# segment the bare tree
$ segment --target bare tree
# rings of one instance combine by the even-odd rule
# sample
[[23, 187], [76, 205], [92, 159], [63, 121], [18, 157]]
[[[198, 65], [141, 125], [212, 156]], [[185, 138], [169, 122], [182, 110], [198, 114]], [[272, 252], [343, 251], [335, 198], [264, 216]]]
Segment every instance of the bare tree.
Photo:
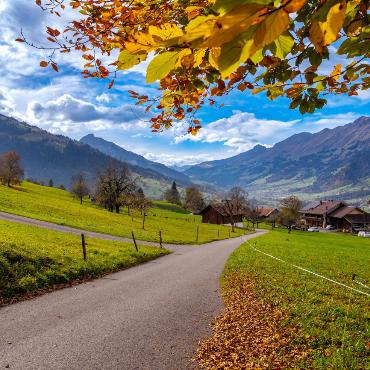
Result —
[[24, 172], [23, 168], [21, 164], [21, 158], [19, 154], [15, 151], [11, 151], [5, 153], [1, 155], [0, 160], [0, 179], [1, 183], [11, 188], [11, 185], [20, 184], [22, 181], [24, 176]]
[[235, 216], [243, 214], [247, 215], [248, 205], [248, 193], [240, 187], [234, 187], [230, 189], [226, 196], [226, 199], [223, 200], [223, 209], [225, 213], [229, 216], [231, 222], [232, 230], [234, 233], [235, 220]]
[[297, 196], [290, 196], [280, 200], [280, 204], [281, 206], [279, 219], [280, 217], [280, 222], [284, 225], [288, 227], [289, 231], [290, 232], [292, 224], [293, 224], [298, 220], [299, 216], [299, 211], [302, 207], [302, 203]]
[[123, 164], [110, 163], [106, 169], [98, 172], [96, 186], [96, 198], [99, 204], [100, 204], [106, 208], [111, 212], [119, 213], [121, 206], [125, 204], [125, 198], [134, 192], [136, 188], [136, 181], [129, 170], [127, 165]]
[[131, 207], [138, 210], [142, 216], [142, 228], [144, 231], [145, 227], [145, 220], [147, 215], [146, 213], [151, 206], [151, 205], [150, 201], [146, 198], [144, 192], [142, 188], [138, 188], [135, 192], [131, 197], [132, 201], [131, 202]]
[[82, 206], [83, 198], [89, 194], [89, 187], [88, 187], [85, 175], [83, 172], [79, 172], [79, 173], [73, 176], [72, 175], [71, 186], [71, 194], [73, 195], [80, 200], [80, 203]]

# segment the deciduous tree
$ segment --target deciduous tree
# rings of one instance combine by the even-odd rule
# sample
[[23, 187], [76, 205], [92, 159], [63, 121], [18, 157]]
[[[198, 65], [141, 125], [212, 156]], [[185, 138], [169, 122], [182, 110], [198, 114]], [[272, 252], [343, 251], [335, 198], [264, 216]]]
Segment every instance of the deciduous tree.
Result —
[[1, 183], [10, 187], [11, 185], [20, 184], [24, 176], [24, 172], [23, 168], [21, 164], [21, 158], [19, 154], [15, 151], [11, 151], [5, 153], [0, 156], [0, 179]]
[[232, 187], [226, 195], [226, 199], [223, 200], [223, 207], [224, 211], [230, 218], [232, 227], [232, 231], [234, 232], [235, 220], [235, 215], [246, 215], [248, 210], [248, 193], [243, 189], [239, 187]]
[[205, 206], [205, 204], [203, 196], [199, 189], [196, 187], [187, 187], [185, 190], [185, 208], [190, 210], [193, 212], [198, 212], [202, 210]]
[[73, 176], [72, 175], [71, 184], [71, 191], [72, 195], [73, 195], [80, 200], [80, 203], [82, 206], [83, 198], [88, 195], [90, 191], [87, 183], [85, 174], [83, 172], [79, 172], [79, 173]]
[[[312, 112], [326, 104], [325, 96], [329, 93], [353, 95], [370, 87], [370, 67], [367, 61], [370, 53], [370, 24], [368, 11], [370, 4], [368, 0], [209, 0], [107, 0], [78, 0], [69, 2], [76, 14], [75, 18], [65, 29], [47, 28], [47, 37], [51, 44], [47, 49], [51, 51], [49, 57], [40, 63], [41, 67], [50, 67], [58, 71], [56, 52], [67, 53], [73, 50], [80, 51], [86, 67], [82, 72], [85, 77], [112, 79], [108, 87], [112, 87], [118, 71], [127, 70], [144, 61], [149, 61], [146, 76], [147, 83], [159, 81], [161, 96], [149, 96], [129, 91], [139, 104], [144, 104], [161, 112], [150, 120], [154, 132], [167, 127], [189, 115], [189, 132], [195, 135], [202, 125], [194, 114], [205, 104], [215, 105], [217, 98], [237, 89], [241, 91], [250, 90], [253, 94], [264, 92], [270, 100], [282, 96], [291, 100], [290, 108], [299, 108], [301, 113]], [[62, 18], [65, 7], [64, 0], [35, 0], [42, 9]], [[37, 47], [22, 34], [18, 41]], [[339, 61], [335, 66], [331, 64], [334, 57]]]
[[297, 196], [290, 196], [280, 200], [280, 205], [281, 205], [279, 217], [281, 223], [289, 228], [289, 232], [291, 227], [299, 218], [299, 211], [302, 207], [302, 203]]
[[136, 188], [136, 180], [132, 175], [127, 165], [114, 163], [110, 163], [107, 168], [99, 172], [98, 170], [96, 186], [96, 196], [98, 203], [105, 207], [111, 212], [119, 213], [121, 207], [124, 203], [126, 197], [133, 193]]

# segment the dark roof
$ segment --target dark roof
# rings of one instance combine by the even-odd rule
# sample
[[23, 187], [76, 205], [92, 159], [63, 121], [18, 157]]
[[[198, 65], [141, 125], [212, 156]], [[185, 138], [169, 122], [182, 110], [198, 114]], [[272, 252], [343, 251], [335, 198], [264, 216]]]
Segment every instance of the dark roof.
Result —
[[359, 214], [347, 215], [343, 218], [345, 219], [350, 223], [352, 224], [357, 223], [365, 223], [370, 224], [370, 214], [366, 213], [362, 214]]
[[305, 213], [319, 215], [325, 215], [323, 214], [332, 212], [342, 205], [346, 207], [346, 203], [342, 201], [334, 201], [331, 200], [327, 201], [322, 201], [316, 205], [312, 208], [307, 208], [300, 210], [300, 213]]
[[349, 214], [354, 210], [358, 210], [362, 212], [363, 212], [362, 210], [357, 207], [353, 206], [344, 206], [335, 210], [329, 214], [330, 217], [339, 218], [345, 218], [343, 217]]
[[[217, 212], [223, 216], [229, 216], [229, 215], [225, 210], [223, 204], [219, 203], [214, 203], [216, 204], [211, 204], [206, 206], [204, 209], [199, 212], [199, 214], [203, 214], [207, 209], [212, 208], [217, 211]], [[247, 213], [244, 211], [236, 211], [236, 209], [233, 213], [234, 216], [243, 215], [243, 216]]]
[[276, 208], [272, 208], [262, 207], [261, 208], [257, 208], [256, 212], [260, 215], [258, 216], [267, 217], [273, 212], [278, 210]]

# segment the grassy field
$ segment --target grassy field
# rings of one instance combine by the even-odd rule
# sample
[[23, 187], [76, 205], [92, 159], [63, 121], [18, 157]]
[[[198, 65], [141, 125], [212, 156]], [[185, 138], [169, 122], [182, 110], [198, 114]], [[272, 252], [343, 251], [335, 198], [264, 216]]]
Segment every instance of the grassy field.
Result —
[[0, 221], [0, 303], [8, 302], [17, 297], [21, 297], [41, 289], [49, 289], [58, 284], [64, 284], [72, 281], [83, 280], [133, 266], [169, 253], [166, 249], [144, 246], [140, 246], [137, 253], [132, 243], [125, 243], [87, 238], [87, 262], [83, 260], [80, 236], [77, 236], [9, 222]]
[[[199, 244], [229, 237], [229, 228], [224, 226], [201, 224], [201, 217], [190, 215], [180, 207], [164, 202], [154, 202], [154, 207], [149, 210], [145, 225], [145, 230], [142, 230], [142, 217], [138, 214], [129, 217], [124, 209], [122, 214], [111, 213], [92, 204], [89, 199], [85, 199], [82, 206], [68, 192], [53, 188], [45, 187], [25, 182], [20, 186], [13, 188], [8, 188], [0, 185], [0, 211], [8, 212], [41, 220], [97, 232], [126, 237], [130, 237], [133, 230], [137, 240], [158, 241], [158, 234], [161, 229], [164, 243], [187, 244]], [[236, 228], [235, 233], [231, 233], [231, 237], [241, 235], [242, 231]], [[198, 241], [196, 241], [196, 225], [200, 226]]]
[[[369, 297], [357, 293], [297, 269], [253, 250], [249, 244], [244, 244], [233, 253], [228, 261], [223, 274], [222, 283], [227, 305], [232, 312], [233, 302], [227, 301], [227, 297], [238, 289], [234, 281], [248, 282], [248, 286], [258, 301], [258, 306], [263, 308], [270, 307], [269, 312], [282, 312], [276, 331], [287, 332], [289, 328], [296, 328], [297, 332], [290, 338], [289, 346], [295, 346], [306, 352], [302, 360], [295, 352], [296, 364], [291, 364], [290, 368], [339, 369], [368, 369], [369, 331]], [[357, 274], [355, 279], [369, 286], [370, 282], [369, 268], [370, 264], [370, 240], [349, 235], [317, 233], [309, 233], [294, 231], [289, 235], [286, 230], [277, 229], [252, 241], [258, 249], [289, 262], [368, 293], [370, 290], [362, 287], [352, 281], [353, 274]], [[248, 311], [251, 306], [251, 299], [245, 293], [244, 295], [243, 312]], [[257, 333], [252, 341], [259, 341]], [[238, 317], [229, 312], [236, 322]], [[280, 360], [284, 357], [284, 353], [279, 353]], [[230, 352], [236, 349], [235, 343], [233, 348], [229, 348]], [[240, 333], [247, 333], [241, 327]], [[253, 329], [251, 333], [258, 332], [258, 329]], [[219, 325], [223, 326], [222, 318]], [[270, 320], [268, 316], [263, 320]]]

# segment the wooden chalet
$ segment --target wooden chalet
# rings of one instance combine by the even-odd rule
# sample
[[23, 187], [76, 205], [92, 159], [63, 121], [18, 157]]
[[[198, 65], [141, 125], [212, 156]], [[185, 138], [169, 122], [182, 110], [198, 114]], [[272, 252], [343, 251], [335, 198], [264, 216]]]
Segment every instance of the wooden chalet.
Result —
[[[226, 213], [222, 204], [210, 204], [198, 213], [202, 216], [202, 223], [221, 224], [231, 224], [231, 216]], [[232, 216], [234, 223], [241, 223], [247, 212], [240, 211], [238, 212], [234, 212], [233, 216]]]
[[258, 215], [259, 219], [264, 220], [270, 218], [272, 218], [278, 215], [279, 211], [278, 209], [274, 208], [258, 207], [256, 210], [256, 211]]
[[357, 207], [348, 205], [342, 201], [334, 201], [331, 200], [327, 201], [322, 201], [311, 204], [304, 209], [301, 210], [300, 213], [307, 227], [315, 226], [324, 228], [328, 225], [332, 225], [336, 228], [344, 231], [355, 232], [361, 229], [366, 229], [370, 227], [370, 214]]

